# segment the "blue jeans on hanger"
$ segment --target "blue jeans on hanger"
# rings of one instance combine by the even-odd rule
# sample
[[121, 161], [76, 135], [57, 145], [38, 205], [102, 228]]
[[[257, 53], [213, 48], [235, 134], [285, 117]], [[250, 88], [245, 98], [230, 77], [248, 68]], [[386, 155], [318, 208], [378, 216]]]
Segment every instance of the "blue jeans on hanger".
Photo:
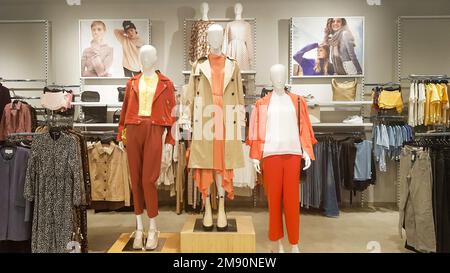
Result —
[[324, 152], [326, 153], [324, 164], [324, 168], [325, 172], [323, 173], [325, 176], [323, 181], [324, 183], [324, 203], [325, 215], [328, 217], [339, 217], [339, 210], [336, 192], [336, 188], [333, 164], [332, 144], [327, 142]]

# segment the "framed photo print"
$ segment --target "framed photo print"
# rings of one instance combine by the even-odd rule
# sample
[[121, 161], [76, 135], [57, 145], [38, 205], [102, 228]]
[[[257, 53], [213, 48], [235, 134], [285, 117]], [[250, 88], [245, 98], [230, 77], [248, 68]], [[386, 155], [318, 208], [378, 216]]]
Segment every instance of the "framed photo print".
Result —
[[79, 44], [80, 78], [128, 78], [140, 72], [139, 51], [142, 46], [150, 43], [150, 21], [147, 19], [92, 19], [88, 20], [79, 20]]
[[290, 74], [291, 78], [319, 77], [362, 77], [364, 73], [364, 17], [291, 17], [290, 58]]

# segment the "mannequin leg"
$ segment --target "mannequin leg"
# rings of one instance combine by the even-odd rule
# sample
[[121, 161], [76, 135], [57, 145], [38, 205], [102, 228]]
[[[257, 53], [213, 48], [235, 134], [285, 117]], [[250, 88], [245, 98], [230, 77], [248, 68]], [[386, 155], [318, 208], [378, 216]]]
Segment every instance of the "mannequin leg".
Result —
[[283, 238], [284, 236], [282, 218], [282, 213], [283, 177], [283, 168], [282, 163], [281, 156], [271, 156], [264, 159], [263, 164], [264, 177], [264, 181], [267, 186], [268, 195], [267, 195], [269, 211], [269, 240], [273, 241], [277, 241]]
[[159, 231], [157, 230], [156, 221], [156, 217], [154, 217], [149, 219], [149, 226], [147, 240], [145, 248], [149, 250], [153, 250], [157, 248], [158, 243]]
[[222, 186], [222, 177], [220, 174], [216, 173], [215, 175], [215, 179], [218, 191], [219, 201], [218, 213], [217, 224], [217, 228], [219, 231], [223, 231], [227, 229], [228, 225], [227, 218], [225, 210], [225, 191], [223, 187]]
[[152, 218], [150, 218], [149, 221], [149, 230], [155, 230], [157, 229], [156, 222], [156, 217]]
[[203, 226], [203, 229], [206, 231], [211, 231], [213, 228], [213, 220], [211, 203], [210, 196], [210, 191], [208, 188], [208, 196], [203, 200], [204, 204]]
[[143, 212], [142, 214], [136, 215], [137, 225], [137, 229], [134, 233], [133, 249], [143, 249], [144, 247], [144, 239], [143, 220]]
[[285, 252], [284, 249], [282, 241], [282, 239], [281, 239], [277, 241], [278, 251], [278, 253], [283, 253]]
[[283, 155], [283, 204], [286, 228], [289, 241], [291, 245], [297, 245], [299, 240], [300, 211], [299, 198], [299, 188], [300, 166], [301, 159], [300, 156], [294, 155]]
[[143, 213], [139, 215], [136, 215], [137, 225], [137, 230], [141, 230], [142, 231], [144, 230], [143, 225], [143, 216], [144, 214]]
[[225, 195], [225, 191], [223, 187], [222, 186], [222, 177], [219, 173], [215, 173], [215, 180], [218, 192], [218, 197], [221, 198], [219, 197], [224, 197]]

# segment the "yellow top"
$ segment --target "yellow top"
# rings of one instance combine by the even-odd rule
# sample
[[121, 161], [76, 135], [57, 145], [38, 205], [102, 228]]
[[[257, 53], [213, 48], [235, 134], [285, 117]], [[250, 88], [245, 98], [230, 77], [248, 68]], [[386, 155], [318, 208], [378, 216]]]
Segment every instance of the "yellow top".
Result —
[[139, 81], [139, 116], [151, 116], [152, 110], [153, 97], [154, 97], [159, 79], [157, 74], [155, 72], [152, 76], [148, 77], [144, 75], [142, 75]]
[[442, 112], [442, 123], [446, 125], [448, 125], [449, 120], [449, 116], [448, 118], [450, 112], [449, 110], [450, 106], [448, 94], [448, 88], [446, 84], [441, 84], [442, 90], [443, 92], [441, 100]]
[[441, 109], [441, 101], [440, 90], [439, 85], [435, 84], [430, 84], [431, 91], [430, 98], [430, 124], [433, 125], [438, 124], [440, 123]]
[[380, 94], [378, 100], [379, 107], [382, 109], [396, 109], [398, 113], [401, 113], [403, 109], [403, 103], [401, 93], [400, 91], [385, 91], [383, 90]]

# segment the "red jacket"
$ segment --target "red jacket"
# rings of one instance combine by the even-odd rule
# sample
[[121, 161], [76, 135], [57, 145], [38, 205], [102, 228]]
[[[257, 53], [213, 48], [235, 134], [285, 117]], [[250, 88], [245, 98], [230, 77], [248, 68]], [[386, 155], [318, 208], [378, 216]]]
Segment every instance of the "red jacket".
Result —
[[[270, 93], [257, 101], [251, 115], [249, 133], [247, 143], [250, 147], [250, 158], [261, 160], [263, 156], [264, 145], [266, 133], [267, 116], [268, 108], [272, 94]], [[292, 93], [288, 92], [296, 111], [298, 117], [299, 107], [299, 100], [300, 102], [300, 133], [299, 133], [302, 149], [307, 152], [311, 159], [314, 160], [313, 144], [317, 143], [312, 127], [307, 109], [307, 104], [303, 98]]]
[[[165, 126], [169, 130], [165, 142], [167, 144], [176, 144], [171, 132], [171, 128], [176, 121], [175, 112], [176, 101], [175, 100], [175, 89], [171, 80], [158, 71], [156, 71], [159, 78], [152, 104], [151, 123], [155, 125]], [[139, 124], [143, 121], [138, 114], [139, 110], [139, 80], [142, 74], [142, 73], [131, 78], [127, 82], [125, 96], [120, 116], [119, 126], [118, 130], [117, 141], [122, 141], [122, 130], [129, 124]]]

